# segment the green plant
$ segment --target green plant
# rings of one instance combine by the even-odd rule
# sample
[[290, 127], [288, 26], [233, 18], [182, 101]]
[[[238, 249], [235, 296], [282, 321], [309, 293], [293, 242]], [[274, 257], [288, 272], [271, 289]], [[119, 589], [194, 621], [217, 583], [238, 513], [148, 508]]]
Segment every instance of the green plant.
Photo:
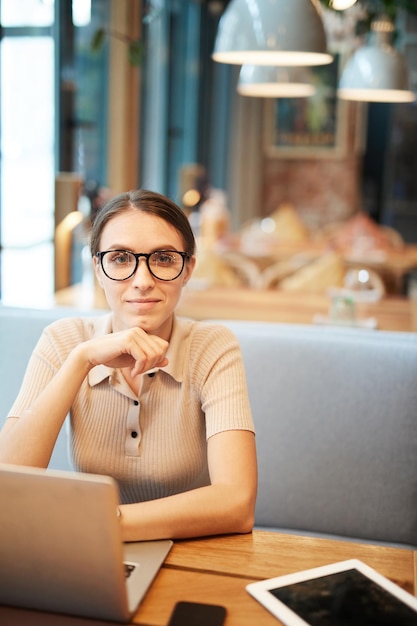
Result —
[[112, 37], [121, 41], [127, 45], [127, 51], [129, 63], [133, 66], [139, 66], [142, 60], [144, 50], [144, 46], [141, 39], [132, 38], [122, 33], [112, 30], [108, 30], [104, 28], [100, 28], [95, 31], [91, 40], [91, 47], [92, 51], [98, 53], [103, 47], [106, 37]]
[[[358, 4], [365, 10], [365, 18], [358, 20], [356, 28], [358, 34], [363, 34], [369, 31], [373, 20], [378, 14], [385, 13], [395, 24], [399, 10], [405, 10], [417, 15], [417, 4], [416, 0], [358, 0]], [[332, 5], [332, 0], [320, 0], [321, 4], [328, 9], [333, 10]]]
[[[367, 11], [375, 13], [381, 11], [382, 9], [391, 16], [395, 14], [398, 9], [404, 9], [413, 13], [417, 14], [417, 8], [415, 0], [358, 0], [358, 4], [362, 5]], [[332, 0], [320, 0], [321, 4], [332, 10]]]

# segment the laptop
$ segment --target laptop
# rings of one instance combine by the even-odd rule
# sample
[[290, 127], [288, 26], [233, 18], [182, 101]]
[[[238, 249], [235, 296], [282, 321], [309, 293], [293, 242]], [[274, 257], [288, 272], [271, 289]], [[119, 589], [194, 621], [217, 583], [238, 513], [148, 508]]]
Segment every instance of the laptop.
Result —
[[163, 563], [173, 543], [169, 540], [122, 543], [116, 511], [119, 500], [117, 484], [111, 477], [72, 472], [29, 468], [2, 464], [0, 468], [0, 605], [5, 605], [117, 622], [127, 622], [131, 618]]

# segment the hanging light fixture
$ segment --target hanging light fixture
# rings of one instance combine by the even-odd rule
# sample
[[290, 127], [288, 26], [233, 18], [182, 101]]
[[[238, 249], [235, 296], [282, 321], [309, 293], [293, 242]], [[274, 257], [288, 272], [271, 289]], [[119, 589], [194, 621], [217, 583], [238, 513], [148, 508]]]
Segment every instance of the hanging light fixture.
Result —
[[307, 68], [248, 65], [243, 65], [240, 71], [237, 87], [238, 94], [245, 96], [278, 98], [283, 97], [308, 97], [314, 94], [316, 90], [310, 79]]
[[326, 37], [322, 20], [317, 7], [316, 0], [231, 0], [220, 20], [212, 57], [214, 61], [239, 65], [248, 64], [274, 66], [304, 66], [329, 64], [333, 58], [327, 51]]
[[349, 8], [355, 4], [357, 0], [331, 0], [330, 6], [335, 10], [339, 10], [341, 11], [345, 10]]
[[415, 95], [410, 87], [409, 71], [405, 57], [391, 45], [394, 28], [392, 21], [384, 15], [375, 19], [371, 25], [370, 43], [358, 49], [348, 61], [340, 79], [338, 90], [338, 96], [343, 99], [351, 100], [381, 102], [411, 102], [415, 100]]

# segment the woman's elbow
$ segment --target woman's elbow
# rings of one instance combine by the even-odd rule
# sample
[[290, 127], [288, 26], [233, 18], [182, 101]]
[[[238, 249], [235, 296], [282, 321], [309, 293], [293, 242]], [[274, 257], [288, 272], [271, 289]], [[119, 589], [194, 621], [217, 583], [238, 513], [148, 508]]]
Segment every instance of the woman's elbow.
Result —
[[255, 512], [256, 496], [250, 494], [249, 496], [240, 500], [236, 505], [234, 519], [235, 527], [234, 532], [241, 533], [250, 533], [253, 529], [255, 522]]
[[239, 527], [236, 530], [237, 533], [244, 534], [251, 533], [253, 529], [255, 521], [255, 519], [254, 514], [250, 516], [242, 517], [240, 521]]

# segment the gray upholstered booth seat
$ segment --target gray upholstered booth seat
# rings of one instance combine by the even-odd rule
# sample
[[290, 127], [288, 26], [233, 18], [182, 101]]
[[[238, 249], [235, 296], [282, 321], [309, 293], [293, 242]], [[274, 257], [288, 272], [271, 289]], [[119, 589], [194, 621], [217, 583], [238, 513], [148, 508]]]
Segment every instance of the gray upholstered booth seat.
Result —
[[[293, 325], [225, 321], [240, 340], [247, 374], [250, 396], [257, 434], [259, 473], [259, 491], [256, 512], [256, 525], [261, 527], [417, 546], [417, 334]], [[56, 317], [78, 313], [64, 310], [32, 311], [0, 308], [0, 363], [2, 387], [0, 398], [1, 417], [5, 416], [18, 389], [28, 357], [43, 327]], [[50, 466], [69, 469], [64, 431], [60, 438]]]
[[229, 323], [241, 342], [256, 428], [259, 471], [259, 490], [256, 513], [256, 525], [336, 535], [417, 546], [417, 334], [253, 323]]

